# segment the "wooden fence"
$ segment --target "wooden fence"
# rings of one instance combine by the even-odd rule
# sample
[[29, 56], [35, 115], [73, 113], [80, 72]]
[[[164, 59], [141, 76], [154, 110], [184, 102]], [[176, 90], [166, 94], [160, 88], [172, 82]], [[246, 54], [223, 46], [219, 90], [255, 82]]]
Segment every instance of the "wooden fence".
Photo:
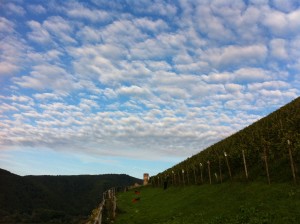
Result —
[[115, 219], [116, 213], [116, 192], [121, 190], [121, 188], [111, 188], [103, 193], [102, 201], [101, 202], [98, 209], [97, 214], [95, 217], [95, 220], [92, 222], [95, 224], [101, 224], [105, 221], [103, 220], [110, 222], [110, 221]]
[[[256, 179], [255, 175], [264, 176], [268, 184], [270, 184], [272, 179], [270, 171], [273, 167], [269, 165], [276, 160], [273, 157], [272, 161], [265, 149], [260, 157], [261, 162], [257, 161], [262, 165], [255, 165], [249, 166], [249, 162], [254, 159], [252, 157], [248, 158], [244, 150], [241, 150], [240, 156], [235, 155], [233, 159], [228, 152], [223, 152], [223, 156], [220, 155], [216, 158], [208, 158], [206, 160], [196, 163], [187, 164], [187, 163], [181, 165], [170, 169], [158, 175], [151, 177], [150, 181], [153, 187], [159, 187], [164, 186], [164, 184], [176, 186], [183, 186], [191, 184], [217, 183], [221, 183], [225, 180], [232, 180], [234, 177], [237, 181], [243, 179], [249, 182], [250, 178], [250, 174], [252, 174], [251, 179]], [[291, 148], [289, 146], [288, 151], [288, 156], [284, 162], [284, 164], [280, 164], [276, 169], [285, 170], [287, 171], [284, 173], [288, 175], [290, 180], [297, 184], [297, 173], [298, 169]], [[251, 173], [252, 168], [256, 171]], [[258, 171], [258, 167], [263, 168]], [[290, 142], [288, 140], [288, 145], [290, 146]], [[273, 176], [275, 174], [273, 170]], [[235, 176], [232, 174], [235, 173]]]

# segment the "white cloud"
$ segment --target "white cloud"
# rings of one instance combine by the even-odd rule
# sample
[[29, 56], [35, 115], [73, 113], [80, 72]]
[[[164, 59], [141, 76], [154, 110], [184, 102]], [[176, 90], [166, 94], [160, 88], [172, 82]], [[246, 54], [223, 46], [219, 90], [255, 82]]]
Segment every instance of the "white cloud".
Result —
[[150, 91], [148, 89], [133, 85], [134, 86], [124, 86], [118, 89], [117, 89], [116, 93], [123, 95], [127, 95], [142, 96], [150, 94]]
[[47, 29], [47, 30], [55, 36], [56, 36], [59, 41], [62, 41], [68, 43], [76, 43], [76, 40], [71, 37], [71, 34], [73, 30], [72, 26], [66, 20], [61, 17], [57, 16], [53, 17], [51, 17], [44, 21], [43, 24], [43, 28]]
[[[147, 155], [153, 158], [191, 155], [263, 116], [266, 111], [270, 111], [299, 95], [299, 81], [297, 67], [300, 72], [299, 29], [299, 11], [294, 6], [279, 0], [269, 1], [253, 0], [246, 4], [241, 1], [233, 3], [225, 0], [209, 1], [180, 1], [180, 3], [169, 1], [125, 1], [121, 3], [113, 1], [101, 1], [91, 5], [87, 2], [69, 2], [58, 5], [56, 1], [26, 6], [28, 17], [13, 17], [9, 13], [0, 18], [0, 34], [2, 38], [0, 46], [0, 73], [5, 74], [4, 90], [10, 97], [0, 97], [1, 125], [6, 129], [0, 129], [0, 136], [6, 136], [0, 145], [21, 146], [27, 145], [50, 148], [57, 150], [70, 150], [98, 155], [126, 156], [139, 158]], [[28, 25], [23, 29], [16, 29], [23, 25]]]
[[133, 21], [136, 26], [141, 29], [147, 31], [151, 31], [155, 33], [158, 33], [156, 32], [161, 31], [167, 29], [168, 27], [167, 23], [166, 23], [162, 20], [161, 19], [153, 21], [145, 18], [140, 18], [142, 19], [137, 19]]
[[281, 59], [283, 60], [288, 58], [288, 53], [286, 49], [286, 45], [287, 45], [285, 40], [283, 39], [272, 39], [270, 43], [271, 52], [272, 56], [276, 58]]
[[0, 62], [0, 75], [11, 75], [18, 71], [19, 69], [20, 68], [16, 65], [12, 64], [8, 62]]
[[2, 103], [0, 106], [2, 112], [11, 111], [18, 111], [18, 109], [14, 106], [10, 105], [6, 103]]
[[186, 89], [178, 88], [180, 87], [170, 86], [160, 86], [155, 89], [159, 92], [161, 98], [162, 98], [166, 100], [172, 100], [173, 98], [184, 99], [189, 97], [189, 94]]
[[93, 22], [95, 22], [99, 23], [104, 22], [110, 19], [110, 16], [106, 11], [102, 10], [95, 9], [91, 9], [77, 2], [68, 2], [66, 5], [65, 11], [68, 16], [72, 18], [83, 19], [87, 19]]
[[297, 0], [290, 0], [288, 1], [284, 0], [272, 0], [271, 2], [273, 3], [277, 10], [279, 10], [285, 12], [289, 12], [295, 9], [297, 2]]
[[271, 11], [267, 13], [265, 17], [264, 24], [271, 29], [271, 31], [277, 34], [282, 34], [286, 32], [286, 29], [288, 25], [288, 21], [285, 14], [281, 12], [277, 11]]
[[286, 82], [282, 81], [266, 81], [268, 82], [256, 83], [252, 83], [247, 85], [249, 90], [254, 92], [258, 90], [265, 89], [270, 89], [268, 90], [277, 89], [286, 89], [290, 87], [290, 84]]
[[46, 13], [46, 11], [45, 7], [41, 6], [43, 5], [36, 4], [38, 5], [28, 5], [27, 8], [31, 11], [37, 14], [42, 14]]
[[84, 41], [88, 43], [95, 42], [102, 42], [101, 31], [102, 30], [94, 28], [87, 26], [85, 26], [79, 30], [76, 35], [77, 35], [80, 40], [81, 38], [81, 41]]
[[73, 33], [73, 25], [61, 17], [59, 16], [54, 16], [48, 18], [41, 23], [37, 21], [32, 20], [26, 23], [31, 28], [31, 32], [27, 33], [28, 39], [44, 45], [49, 44], [54, 44], [56, 40], [56, 42], [60, 42], [66, 44], [72, 44], [76, 43], [76, 40], [72, 37]]
[[298, 10], [293, 11], [288, 14], [289, 26], [289, 27], [291, 31], [291, 32], [295, 32], [299, 33], [300, 29], [300, 9], [296, 9]]
[[297, 96], [296, 91], [294, 90], [285, 91], [275, 90], [268, 90], [262, 89], [262, 90], [258, 92], [264, 97], [267, 98], [272, 98], [273, 100], [273, 102], [280, 102], [280, 99], [287, 97], [288, 98], [296, 98]]
[[99, 106], [94, 100], [86, 99], [81, 99], [79, 106], [79, 108], [85, 111], [87, 111], [85, 110], [89, 111], [93, 108], [99, 108]]
[[146, 64], [149, 69], [149, 70], [154, 71], [167, 71], [172, 69], [170, 68], [172, 68], [170, 64], [165, 61], [154, 61], [148, 60], [150, 61], [145, 61]]
[[26, 45], [24, 40], [13, 35], [7, 35], [2, 39], [0, 41], [0, 75], [4, 75], [13, 76], [18, 72], [24, 68], [23, 64], [27, 61], [26, 52], [30, 49]]
[[42, 26], [39, 22], [31, 20], [32, 21], [27, 22], [27, 24], [31, 29], [32, 31], [29, 33], [27, 35], [30, 40], [43, 44], [47, 44], [52, 42], [51, 36], [48, 31], [44, 28]]
[[[230, 29], [227, 28], [223, 23], [223, 19], [220, 17], [214, 15], [210, 6], [198, 5], [197, 10], [195, 18], [197, 22], [198, 30], [200, 32], [205, 33], [209, 36], [208, 37], [215, 40], [224, 41], [233, 40], [234, 36]], [[222, 35], [219, 34], [222, 33]]]
[[234, 77], [232, 76], [234, 75], [228, 72], [220, 73], [213, 72], [215, 73], [212, 73], [208, 75], [202, 76], [202, 79], [207, 82], [216, 83], [224, 83], [233, 81]]
[[10, 21], [3, 17], [0, 17], [0, 32], [1, 32], [0, 34], [5, 33], [12, 33], [14, 30], [15, 24], [11, 21]]
[[102, 30], [102, 35], [101, 35], [103, 43], [112, 43], [114, 44], [132, 47], [136, 42], [139, 42], [145, 40], [148, 36], [147, 34], [143, 32], [131, 21], [127, 19], [122, 19], [124, 20], [117, 20], [112, 23], [108, 25]]
[[234, 93], [239, 92], [243, 90], [244, 90], [245, 87], [241, 85], [230, 83], [229, 84], [225, 84], [225, 87], [226, 91]]
[[17, 102], [27, 103], [28, 105], [32, 105], [34, 104], [32, 98], [31, 98], [27, 96], [20, 96], [13, 95], [7, 99], [9, 99], [9, 100]]
[[33, 66], [33, 70], [31, 71], [29, 75], [20, 77], [21, 78], [15, 78], [13, 79], [16, 84], [24, 88], [29, 88], [37, 90], [51, 90], [61, 92], [67, 92], [72, 90], [76, 88], [75, 81], [73, 77], [69, 74], [62, 68], [54, 65], [46, 64], [41, 65]]
[[42, 52], [38, 52], [30, 51], [32, 52], [27, 52], [27, 56], [31, 63], [42, 64], [47, 62], [49, 63], [60, 62], [61, 57], [65, 54], [64, 53], [56, 49], [53, 49], [48, 51]]
[[270, 77], [268, 74], [268, 72], [260, 68], [252, 68], [244, 67], [246, 68], [242, 68], [236, 71], [235, 72], [235, 78], [234, 80], [238, 82], [259, 82], [264, 81], [269, 79]]
[[61, 96], [57, 94], [51, 93], [36, 93], [38, 94], [34, 94], [34, 98], [40, 101], [51, 100], [62, 100]]
[[215, 49], [215, 48], [207, 50], [205, 53], [204, 58], [206, 58], [214, 65], [219, 66], [217, 67], [232, 66], [243, 66], [259, 64], [264, 61], [267, 55], [267, 50], [266, 46], [262, 45], [237, 46], [233, 45], [229, 46], [222, 49]]
[[175, 5], [169, 4], [167, 2], [155, 0], [147, 1], [142, 1], [126, 0], [127, 4], [128, 4], [136, 11], [140, 13], [144, 13], [152, 15], [158, 15], [171, 17], [175, 15], [177, 11], [177, 7]]
[[25, 15], [26, 11], [23, 9], [24, 8], [20, 6], [13, 3], [9, 3], [5, 5], [7, 6], [6, 7], [8, 11], [8, 13], [16, 15], [21, 16]]
[[203, 80], [209, 83], [231, 83], [233, 82], [238, 83], [244, 83], [259, 82], [267, 80], [268, 80], [272, 77], [269, 75], [269, 71], [264, 70], [260, 68], [246, 67], [244, 67], [232, 72], [221, 72], [223, 73], [218, 72], [214, 72], [207, 75], [202, 76]]
[[265, 9], [265, 16], [263, 20], [263, 24], [268, 28], [270, 29], [270, 30], [274, 35], [281, 36], [285, 37], [295, 33], [299, 33], [300, 29], [299, 26], [300, 22], [299, 21], [300, 15], [300, 11], [299, 9], [292, 11], [288, 13], [284, 13], [279, 11], [269, 9]]

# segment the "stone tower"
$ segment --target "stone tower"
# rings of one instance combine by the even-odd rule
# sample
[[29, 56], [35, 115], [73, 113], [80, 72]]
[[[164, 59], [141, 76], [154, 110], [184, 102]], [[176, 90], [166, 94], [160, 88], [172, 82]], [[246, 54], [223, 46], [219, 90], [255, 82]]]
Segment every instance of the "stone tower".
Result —
[[149, 174], [148, 173], [144, 173], [144, 179], [143, 177], [144, 182], [143, 180], [143, 185], [147, 185], [149, 180]]

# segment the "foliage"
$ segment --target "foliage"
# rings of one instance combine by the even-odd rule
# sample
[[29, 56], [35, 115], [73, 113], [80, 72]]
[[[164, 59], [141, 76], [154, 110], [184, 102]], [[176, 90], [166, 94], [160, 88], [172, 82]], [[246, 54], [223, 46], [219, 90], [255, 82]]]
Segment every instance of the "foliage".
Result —
[[103, 175], [90, 175], [68, 176], [27, 176], [23, 177], [10, 173], [7, 171], [0, 169], [0, 223], [62, 223], [80, 223], [86, 220], [93, 208], [97, 207], [102, 198], [102, 192], [114, 186], [128, 186], [141, 181], [141, 180], [125, 175], [115, 175], [111, 174]]

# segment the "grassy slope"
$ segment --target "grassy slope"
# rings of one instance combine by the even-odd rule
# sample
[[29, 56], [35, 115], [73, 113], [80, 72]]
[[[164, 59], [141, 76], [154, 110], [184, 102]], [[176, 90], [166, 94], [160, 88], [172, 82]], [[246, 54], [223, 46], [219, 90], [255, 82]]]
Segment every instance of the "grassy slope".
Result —
[[268, 185], [264, 183], [255, 182], [253, 183], [226, 183], [215, 185], [192, 186], [182, 187], [171, 187], [165, 191], [160, 188], [145, 187], [141, 188], [140, 201], [136, 203], [132, 203], [132, 199], [136, 197], [134, 191], [118, 194], [118, 214], [115, 224], [124, 224], [139, 223], [143, 224], [152, 223], [176, 224], [183, 223], [191, 224], [196, 223], [270, 223], [274, 224], [279, 223], [300, 223], [300, 187], [285, 183], [280, 183]]

